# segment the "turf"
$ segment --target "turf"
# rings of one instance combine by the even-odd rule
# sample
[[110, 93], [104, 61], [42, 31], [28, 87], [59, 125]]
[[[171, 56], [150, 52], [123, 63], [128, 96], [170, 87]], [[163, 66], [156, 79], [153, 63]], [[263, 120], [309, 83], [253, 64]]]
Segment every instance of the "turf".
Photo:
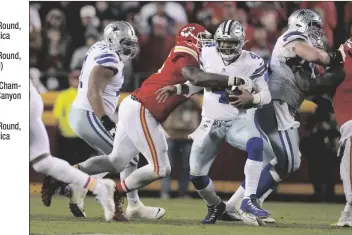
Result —
[[143, 202], [148, 205], [160, 206], [166, 208], [166, 215], [161, 219], [156, 221], [132, 220], [127, 223], [119, 223], [115, 222], [109, 223], [104, 222], [102, 215], [102, 210], [96, 201], [92, 198], [86, 199], [86, 211], [88, 218], [81, 218], [79, 219], [72, 217], [68, 209], [68, 203], [67, 198], [55, 197], [50, 208], [45, 207], [38, 196], [32, 196], [30, 202], [30, 234], [149, 234], [172, 235], [228, 235], [232, 234], [241, 235], [257, 235], [261, 234], [276, 235], [297, 235], [301, 234], [308, 235], [316, 234], [323, 235], [327, 234], [348, 235], [352, 234], [352, 228], [336, 228], [329, 225], [336, 222], [343, 206], [342, 204], [319, 204], [297, 203], [275, 203], [269, 202], [265, 204], [265, 208], [270, 210], [273, 215], [277, 220], [277, 224], [269, 225], [266, 227], [250, 227], [246, 226], [240, 222], [226, 222], [220, 221], [215, 225], [204, 226], [199, 223], [206, 213], [206, 209], [203, 201], [199, 199], [173, 199], [169, 200], [153, 199], [143, 199]]

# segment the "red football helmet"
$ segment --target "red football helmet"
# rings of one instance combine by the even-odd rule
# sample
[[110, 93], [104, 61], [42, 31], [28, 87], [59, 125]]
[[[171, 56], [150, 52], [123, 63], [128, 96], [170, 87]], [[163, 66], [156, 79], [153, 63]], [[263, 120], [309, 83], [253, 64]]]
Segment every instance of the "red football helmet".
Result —
[[214, 43], [213, 42], [212, 38], [211, 40], [212, 35], [202, 26], [198, 24], [192, 23], [191, 23], [182, 27], [178, 32], [176, 36], [176, 42], [178, 42], [187, 41], [192, 43], [198, 47], [200, 49], [206, 44]]

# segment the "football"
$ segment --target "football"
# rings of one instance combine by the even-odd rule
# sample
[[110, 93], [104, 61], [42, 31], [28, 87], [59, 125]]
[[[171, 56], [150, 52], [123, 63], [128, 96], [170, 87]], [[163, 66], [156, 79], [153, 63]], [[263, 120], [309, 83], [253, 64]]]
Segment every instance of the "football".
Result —
[[225, 91], [227, 95], [228, 100], [231, 102], [238, 100], [236, 99], [238, 98], [230, 97], [228, 96], [233, 95], [241, 95], [242, 93], [242, 92], [239, 88], [238, 86], [234, 86], [230, 88], [227, 88]]

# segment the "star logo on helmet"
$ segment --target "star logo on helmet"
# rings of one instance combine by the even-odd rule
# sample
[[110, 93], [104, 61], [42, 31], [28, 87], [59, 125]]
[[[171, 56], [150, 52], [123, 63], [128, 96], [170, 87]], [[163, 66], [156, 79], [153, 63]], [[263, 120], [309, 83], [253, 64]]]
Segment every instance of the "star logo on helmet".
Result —
[[113, 29], [113, 31], [117, 31], [121, 29], [117, 26], [114, 26]]

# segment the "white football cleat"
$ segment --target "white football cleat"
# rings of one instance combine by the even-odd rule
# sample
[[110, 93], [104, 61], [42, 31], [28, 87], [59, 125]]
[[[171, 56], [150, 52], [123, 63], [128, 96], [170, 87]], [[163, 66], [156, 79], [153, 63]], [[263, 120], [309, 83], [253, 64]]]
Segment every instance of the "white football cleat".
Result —
[[276, 223], [276, 220], [272, 217], [270, 216], [266, 218], [262, 218], [261, 220], [266, 223]]
[[344, 212], [344, 210], [341, 214], [341, 215], [337, 223], [333, 224], [333, 226], [342, 227], [352, 227], [352, 212]]
[[68, 197], [70, 201], [69, 206], [71, 213], [76, 217], [86, 217], [86, 215], [84, 209], [84, 200], [88, 190], [80, 187], [74, 184], [69, 184], [71, 185], [66, 186], [65, 193]]
[[104, 216], [105, 220], [109, 222], [110, 221], [112, 220], [115, 214], [114, 191], [115, 193], [116, 186], [115, 182], [113, 180], [109, 179], [97, 179], [95, 189], [94, 188], [96, 198], [97, 200], [103, 208], [104, 212]]
[[241, 215], [240, 213], [243, 222], [247, 225], [254, 226], [266, 226], [266, 223], [261, 219], [260, 218], [253, 215], [249, 213], [244, 213], [246, 212], [241, 211]]
[[131, 207], [133, 206], [128, 205], [126, 209], [126, 215], [128, 219], [133, 218], [138, 218], [145, 219], [154, 220], [162, 218], [165, 214], [165, 209], [158, 207], [154, 207], [146, 206], [141, 202], [135, 207]]

